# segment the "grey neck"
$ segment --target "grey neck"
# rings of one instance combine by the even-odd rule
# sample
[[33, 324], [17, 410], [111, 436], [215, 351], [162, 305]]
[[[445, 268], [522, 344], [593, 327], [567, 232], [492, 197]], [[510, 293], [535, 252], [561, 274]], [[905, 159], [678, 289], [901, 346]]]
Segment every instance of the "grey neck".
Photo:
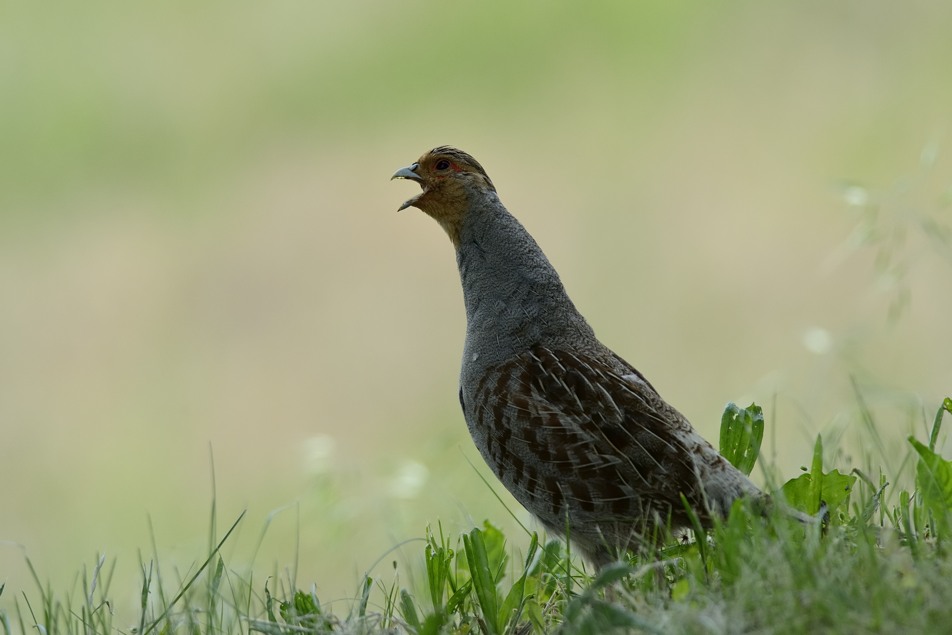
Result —
[[467, 335], [464, 353], [464, 366], [486, 367], [501, 362], [536, 345], [559, 347], [571, 342], [594, 340], [594, 334], [568, 297], [557, 273], [537, 244], [517, 219], [507, 212], [494, 193], [472, 203], [460, 232], [460, 243], [457, 249], [457, 260], [463, 289], [467, 320]]

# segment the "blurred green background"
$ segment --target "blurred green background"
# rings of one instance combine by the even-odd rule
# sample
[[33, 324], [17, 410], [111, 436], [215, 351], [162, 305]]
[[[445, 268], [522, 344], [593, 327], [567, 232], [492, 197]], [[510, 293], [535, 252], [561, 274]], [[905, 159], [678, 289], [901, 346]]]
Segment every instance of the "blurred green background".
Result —
[[[455, 394], [465, 320], [451, 246], [438, 226], [416, 210], [394, 212], [417, 188], [388, 178], [435, 144], [454, 144], [474, 154], [489, 171], [506, 205], [532, 230], [602, 339], [637, 366], [709, 438], [715, 439], [724, 402], [758, 400], [768, 410], [767, 455], [788, 478], [807, 460], [817, 432], [844, 439], [840, 468], [869, 461], [895, 469], [904, 452], [901, 442], [952, 388], [950, 214], [952, 175], [952, 3], [930, 2], [444, 2], [366, 0], [353, 2], [4, 4], [0, 9], [0, 577], [4, 608], [21, 589], [32, 589], [23, 554], [56, 589], [65, 589], [98, 551], [118, 560], [116, 583], [137, 594], [137, 548], [150, 558], [149, 516], [166, 579], [203, 558], [212, 498], [210, 446], [214, 455], [220, 530], [247, 507], [239, 538], [226, 549], [231, 566], [250, 559], [260, 532], [268, 528], [254, 563], [260, 588], [267, 573], [298, 563], [298, 584], [315, 582], [322, 601], [352, 596], [360, 575], [390, 548], [440, 519], [451, 533], [487, 518], [507, 528], [513, 524], [475, 472], [488, 474], [467, 435]], [[855, 377], [883, 429], [891, 458], [847, 441], [858, 420], [850, 378]], [[397, 551], [373, 571], [388, 580]]]

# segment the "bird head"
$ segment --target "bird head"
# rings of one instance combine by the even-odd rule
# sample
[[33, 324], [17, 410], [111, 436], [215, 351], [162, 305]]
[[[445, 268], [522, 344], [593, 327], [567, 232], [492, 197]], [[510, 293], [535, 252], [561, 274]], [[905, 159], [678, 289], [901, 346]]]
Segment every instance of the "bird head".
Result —
[[495, 188], [482, 166], [468, 153], [449, 146], [440, 146], [426, 153], [416, 162], [395, 172], [391, 179], [404, 179], [416, 181], [421, 186], [422, 192], [402, 204], [398, 211], [411, 207], [416, 207], [431, 216], [441, 224], [455, 244], [459, 244], [459, 229], [472, 198], [480, 193], [495, 192]]

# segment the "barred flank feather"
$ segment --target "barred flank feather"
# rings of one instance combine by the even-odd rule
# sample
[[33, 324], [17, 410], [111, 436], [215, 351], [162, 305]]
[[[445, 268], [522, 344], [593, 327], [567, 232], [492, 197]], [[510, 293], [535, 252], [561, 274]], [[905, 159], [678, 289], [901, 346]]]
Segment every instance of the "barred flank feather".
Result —
[[623, 374], [596, 359], [538, 346], [486, 371], [478, 383], [471, 409], [463, 408], [474, 439], [489, 467], [518, 500], [550, 529], [564, 534], [568, 523], [574, 543], [598, 565], [613, 560], [619, 552], [636, 547], [648, 527], [669, 520], [675, 528], [690, 524], [680, 497], [684, 496], [704, 523], [728, 508], [731, 501], [709, 501], [704, 485], [706, 480], [729, 480], [735, 496], [758, 493], [755, 487], [696, 433], [681, 415], [665, 403], [647, 383], [631, 379], [638, 376], [632, 368]]

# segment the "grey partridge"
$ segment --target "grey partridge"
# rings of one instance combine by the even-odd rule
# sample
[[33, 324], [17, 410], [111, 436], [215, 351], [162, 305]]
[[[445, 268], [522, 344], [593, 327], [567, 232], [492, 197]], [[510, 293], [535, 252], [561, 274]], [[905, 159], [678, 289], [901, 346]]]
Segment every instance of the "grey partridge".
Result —
[[392, 178], [415, 180], [423, 190], [398, 208], [416, 207], [438, 221], [454, 244], [464, 297], [467, 325], [458, 398], [473, 441], [487, 464], [512, 495], [550, 530], [565, 536], [598, 567], [613, 561], [626, 551], [642, 547], [666, 528], [675, 530], [692, 526], [682, 496], [702, 523], [725, 516], [736, 499], [744, 496], [766, 501], [766, 495], [704, 440], [675, 408], [667, 404], [641, 373], [602, 343], [569, 298], [555, 269], [522, 224], [505, 209], [487, 172], [471, 155], [446, 145], [427, 152], [418, 161], [397, 171]]

